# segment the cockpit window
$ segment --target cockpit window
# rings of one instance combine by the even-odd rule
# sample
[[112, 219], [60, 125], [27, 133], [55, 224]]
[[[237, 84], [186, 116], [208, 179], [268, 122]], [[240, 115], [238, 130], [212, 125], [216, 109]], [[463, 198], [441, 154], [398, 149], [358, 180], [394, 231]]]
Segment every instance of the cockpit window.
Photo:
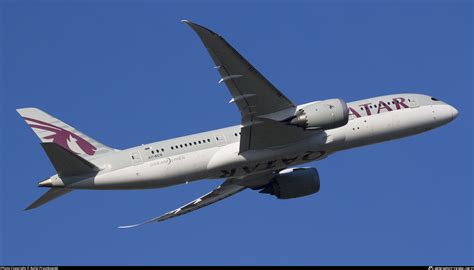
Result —
[[439, 101], [437, 98], [431, 97], [431, 100], [435, 101]]

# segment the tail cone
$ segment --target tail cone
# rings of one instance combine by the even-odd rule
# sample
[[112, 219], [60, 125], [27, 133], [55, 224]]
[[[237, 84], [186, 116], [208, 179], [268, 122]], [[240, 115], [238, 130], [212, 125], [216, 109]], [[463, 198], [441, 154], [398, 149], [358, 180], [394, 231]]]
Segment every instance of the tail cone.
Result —
[[38, 183], [38, 187], [52, 187], [52, 181], [51, 179], [47, 179]]

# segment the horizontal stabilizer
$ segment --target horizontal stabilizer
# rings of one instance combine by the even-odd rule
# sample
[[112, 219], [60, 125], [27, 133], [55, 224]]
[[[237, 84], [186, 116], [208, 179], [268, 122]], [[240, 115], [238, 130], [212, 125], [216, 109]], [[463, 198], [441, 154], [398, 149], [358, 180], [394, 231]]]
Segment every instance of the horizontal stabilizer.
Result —
[[36, 208], [48, 202], [68, 193], [72, 191], [72, 189], [64, 188], [51, 188], [34, 202], [24, 210], [28, 210]]
[[99, 171], [99, 169], [95, 165], [81, 157], [77, 155], [71, 151], [55, 143], [48, 142], [46, 143], [41, 143], [41, 144], [57, 172], [60, 177], [65, 176], [75, 176], [79, 175], [88, 174]]

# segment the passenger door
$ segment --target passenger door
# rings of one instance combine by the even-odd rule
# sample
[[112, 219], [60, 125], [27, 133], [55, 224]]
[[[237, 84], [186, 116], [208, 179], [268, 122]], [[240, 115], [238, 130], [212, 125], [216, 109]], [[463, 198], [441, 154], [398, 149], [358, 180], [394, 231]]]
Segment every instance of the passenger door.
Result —
[[416, 98], [414, 97], [409, 97], [408, 99], [408, 103], [411, 108], [414, 108], [419, 107], [419, 103], [418, 103]]
[[215, 138], [217, 142], [218, 147], [219, 146], [222, 146], [226, 144], [225, 136], [222, 134], [215, 134]]
[[137, 165], [142, 163], [142, 160], [141, 155], [139, 151], [135, 151], [130, 153], [130, 157], [131, 159], [132, 165]]

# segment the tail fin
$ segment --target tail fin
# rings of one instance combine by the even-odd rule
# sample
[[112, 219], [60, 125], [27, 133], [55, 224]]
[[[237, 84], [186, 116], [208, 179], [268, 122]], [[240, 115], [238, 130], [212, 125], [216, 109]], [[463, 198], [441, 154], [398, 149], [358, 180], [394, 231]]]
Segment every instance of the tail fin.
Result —
[[25, 210], [28, 210], [36, 208], [48, 202], [68, 193], [74, 190], [66, 188], [65, 188], [51, 188], [39, 198], [26, 208]]
[[85, 159], [90, 160], [100, 155], [116, 150], [102, 144], [90, 137], [84, 134], [58, 119], [36, 108], [22, 108], [16, 110], [23, 118], [26, 122], [33, 130], [43, 143], [48, 142], [52, 142], [59, 145], [77, 155]]
[[53, 143], [41, 143], [41, 144], [57, 172], [60, 177], [76, 176], [93, 173], [99, 171], [99, 168], [90, 162], [82, 158], [71, 151], [64, 148], [57, 144]]

